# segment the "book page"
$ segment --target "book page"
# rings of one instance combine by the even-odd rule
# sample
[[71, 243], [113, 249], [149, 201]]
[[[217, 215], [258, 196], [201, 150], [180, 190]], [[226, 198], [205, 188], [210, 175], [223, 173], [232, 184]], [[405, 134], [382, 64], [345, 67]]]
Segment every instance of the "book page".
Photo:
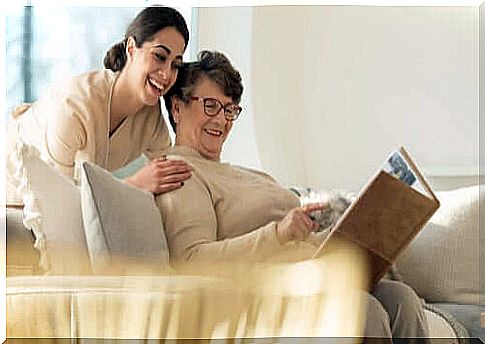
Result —
[[404, 158], [399, 151], [394, 151], [388, 158], [382, 166], [382, 170], [388, 173], [392, 176], [406, 184], [412, 187], [419, 192], [426, 195], [427, 193]]

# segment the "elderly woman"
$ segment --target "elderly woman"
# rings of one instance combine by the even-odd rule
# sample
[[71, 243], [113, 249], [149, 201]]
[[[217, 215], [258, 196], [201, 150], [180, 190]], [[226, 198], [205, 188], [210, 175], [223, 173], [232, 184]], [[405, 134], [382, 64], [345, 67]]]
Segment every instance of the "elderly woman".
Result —
[[[193, 169], [192, 177], [186, 181], [185, 187], [161, 195], [155, 198], [163, 217], [172, 263], [227, 260], [264, 261], [285, 249], [290, 241], [308, 241], [317, 245], [321, 240], [313, 232], [317, 226], [309, 216], [310, 212], [322, 208], [321, 203], [300, 207], [298, 198], [291, 192], [282, 187], [270, 176], [262, 172], [220, 162], [220, 156], [224, 143], [241, 112], [239, 104], [243, 89], [240, 75], [222, 53], [202, 51], [197, 61], [184, 64], [180, 70], [176, 83], [164, 97], [172, 125], [176, 133], [175, 146], [166, 151], [170, 159], [184, 159]], [[378, 284], [369, 300], [366, 335], [389, 338], [394, 337], [426, 337], [427, 326], [420, 301], [411, 288], [395, 281], [383, 281]]]

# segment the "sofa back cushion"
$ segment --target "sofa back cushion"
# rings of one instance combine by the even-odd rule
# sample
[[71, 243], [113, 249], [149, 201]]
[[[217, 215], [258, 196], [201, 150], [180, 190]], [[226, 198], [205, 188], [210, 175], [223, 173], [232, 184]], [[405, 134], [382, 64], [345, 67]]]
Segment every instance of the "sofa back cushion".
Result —
[[479, 207], [485, 210], [485, 185], [475, 186], [435, 193], [442, 204], [429, 222], [416, 237], [411, 244], [399, 257], [396, 263], [399, 273], [404, 281], [414, 287], [418, 294], [430, 302], [478, 304], [480, 299], [479, 246]]

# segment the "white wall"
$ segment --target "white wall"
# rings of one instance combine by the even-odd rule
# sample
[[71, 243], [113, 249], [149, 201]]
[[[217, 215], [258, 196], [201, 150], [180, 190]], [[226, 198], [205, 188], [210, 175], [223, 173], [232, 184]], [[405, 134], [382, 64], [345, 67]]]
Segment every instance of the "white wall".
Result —
[[435, 180], [448, 176], [465, 179], [478, 173], [478, 7], [440, 7], [272, 6], [261, 7], [200, 9], [199, 14], [199, 46], [219, 49], [227, 53], [242, 72], [246, 87], [244, 102], [247, 109], [239, 122], [231, 142], [226, 147], [224, 159], [267, 170], [285, 184], [298, 184], [332, 188], [359, 189], [393, 148], [402, 144], [408, 148], [426, 174], [436, 176]]
[[[480, 93], [481, 105], [479, 111], [479, 115], [481, 119], [479, 122], [479, 133], [485, 133], [485, 105], [483, 102], [485, 99], [485, 3], [484, 1], [480, 7], [479, 22], [480, 22], [479, 26], [480, 34], [479, 32], [480, 40], [479, 44], [480, 46], [480, 58], [479, 62], [480, 80]], [[480, 142], [480, 171], [483, 175], [483, 171], [485, 171], [485, 140], [481, 139]], [[485, 184], [485, 177], [481, 174], [481, 182]], [[483, 237], [485, 240], [485, 235]]]
[[242, 75], [244, 90], [243, 98], [240, 104], [244, 109], [224, 147], [222, 159], [237, 164], [261, 170], [261, 165], [254, 135], [253, 109], [250, 100], [252, 99], [251, 76], [250, 70], [252, 59], [251, 55], [252, 29], [252, 7], [221, 7], [219, 8], [199, 8], [198, 13], [198, 30], [197, 45], [199, 50], [217, 50], [225, 53]]

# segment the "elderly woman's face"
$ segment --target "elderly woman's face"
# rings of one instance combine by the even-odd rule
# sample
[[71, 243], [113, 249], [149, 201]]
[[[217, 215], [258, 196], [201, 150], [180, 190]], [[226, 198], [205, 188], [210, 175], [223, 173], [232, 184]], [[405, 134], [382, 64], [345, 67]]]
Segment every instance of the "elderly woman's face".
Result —
[[209, 98], [217, 100], [224, 106], [233, 104], [232, 99], [224, 94], [221, 88], [213, 81], [206, 77], [202, 77], [198, 82], [193, 92], [193, 98], [189, 99], [188, 104], [176, 99], [174, 101], [173, 115], [177, 125], [176, 144], [191, 147], [210, 160], [219, 160], [223, 145], [232, 127], [232, 122], [227, 120], [222, 109], [216, 115], [211, 117], [206, 114], [206, 110], [210, 112], [213, 100], [206, 101], [206, 109], [204, 109], [204, 100]]

